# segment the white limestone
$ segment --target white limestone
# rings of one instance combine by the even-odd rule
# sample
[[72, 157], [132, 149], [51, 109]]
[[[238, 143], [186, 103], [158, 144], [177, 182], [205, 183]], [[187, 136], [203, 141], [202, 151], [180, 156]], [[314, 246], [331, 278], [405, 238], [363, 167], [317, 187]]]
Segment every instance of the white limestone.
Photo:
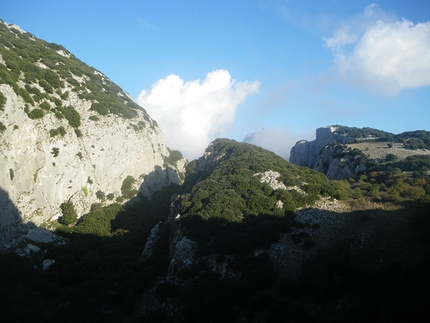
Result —
[[[61, 202], [72, 201], [79, 215], [85, 214], [93, 203], [100, 202], [95, 195], [98, 190], [106, 194], [112, 193], [116, 197], [122, 196], [121, 186], [126, 176], [132, 176], [136, 181], [134, 189], [142, 189], [147, 196], [169, 183], [180, 183], [175, 165], [167, 170], [162, 167], [165, 157], [169, 155], [162, 133], [152, 120], [145, 120], [143, 111], [137, 109], [138, 117], [131, 119], [125, 119], [115, 115], [101, 116], [90, 110], [91, 102], [80, 99], [75, 92], [70, 91], [67, 100], [63, 101], [63, 107], [72, 106], [81, 115], [81, 137], [77, 137], [74, 130], [65, 119], [57, 119], [53, 113], [49, 113], [40, 119], [30, 119], [24, 111], [25, 104], [22, 98], [16, 95], [10, 85], [0, 83], [0, 92], [8, 99], [0, 116], [0, 120], [7, 129], [0, 134], [0, 176], [0, 250], [13, 236], [13, 232], [21, 222], [26, 223], [31, 222], [37, 225], [57, 218], [61, 213], [60, 208]], [[51, 137], [49, 130], [64, 126], [67, 132], [64, 137], [59, 136]], [[131, 125], [143, 121], [147, 125], [141, 130], [136, 131]], [[184, 169], [186, 161], [182, 160], [177, 162], [177, 167]], [[93, 121], [88, 118], [93, 115], [97, 115], [100, 121]], [[53, 153], [54, 149], [58, 149], [58, 157]], [[65, 90], [69, 89], [67, 83]]]

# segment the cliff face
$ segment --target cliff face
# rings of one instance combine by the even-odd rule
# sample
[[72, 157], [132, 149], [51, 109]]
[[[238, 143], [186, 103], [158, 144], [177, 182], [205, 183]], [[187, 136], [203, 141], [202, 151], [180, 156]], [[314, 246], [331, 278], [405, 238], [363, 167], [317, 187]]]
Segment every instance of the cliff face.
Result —
[[347, 136], [334, 133], [338, 128], [334, 126], [329, 126], [327, 127], [321, 127], [316, 130], [316, 139], [312, 141], [302, 140], [296, 143], [292, 148], [290, 152], [290, 157], [289, 161], [294, 164], [301, 166], [306, 166], [313, 169], [317, 163], [321, 149], [326, 145], [332, 142], [337, 142], [343, 144], [347, 143], [352, 139]]
[[[71, 200], [79, 216], [88, 211], [93, 203], [107, 201], [126, 201], [123, 184], [127, 177], [132, 184], [130, 190], [141, 190], [144, 195], [150, 196], [152, 192], [170, 183], [180, 183], [179, 174], [187, 163], [184, 159], [173, 161], [168, 169], [165, 162], [170, 154], [158, 125], [147, 114], [144, 109], [136, 105], [128, 95], [101, 73], [79, 61], [64, 50], [49, 49], [46, 43], [0, 22], [0, 35], [7, 45], [0, 47], [0, 93], [1, 97], [0, 116], [0, 176], [1, 199], [0, 228], [0, 249], [13, 237], [13, 232], [21, 222], [31, 222], [37, 225], [60, 217], [60, 204]], [[41, 53], [32, 57], [23, 57], [27, 51], [18, 51], [23, 46], [46, 49], [47, 53]], [[17, 64], [24, 67], [16, 68]]]

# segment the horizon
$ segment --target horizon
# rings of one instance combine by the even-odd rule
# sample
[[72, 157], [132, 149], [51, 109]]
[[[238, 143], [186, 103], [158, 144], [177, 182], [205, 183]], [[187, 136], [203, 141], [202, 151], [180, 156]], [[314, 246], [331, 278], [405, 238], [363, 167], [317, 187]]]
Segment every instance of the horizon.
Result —
[[190, 160], [201, 156], [209, 143], [220, 136], [242, 142], [250, 133], [255, 133], [253, 143], [275, 152], [288, 160], [290, 148], [300, 139], [314, 140], [316, 128], [338, 124], [356, 128], [370, 127], [397, 134], [407, 131], [429, 130], [430, 116], [426, 109], [430, 98], [430, 4], [422, 1], [379, 1], [375, 3], [360, 0], [346, 3], [336, 0], [322, 3], [316, 0], [300, 1], [250, 1], [245, 4], [239, 1], [140, 1], [85, 1], [55, 2], [44, 0], [37, 2], [4, 0], [0, 5], [0, 17], [5, 23], [14, 24], [40, 39], [62, 45], [79, 59], [103, 73], [127, 92], [157, 121], [170, 148], [180, 151]]

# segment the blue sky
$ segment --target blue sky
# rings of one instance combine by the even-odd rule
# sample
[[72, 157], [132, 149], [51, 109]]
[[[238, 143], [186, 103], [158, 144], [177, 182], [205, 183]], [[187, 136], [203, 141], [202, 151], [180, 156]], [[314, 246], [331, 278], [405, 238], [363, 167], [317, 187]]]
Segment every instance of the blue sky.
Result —
[[159, 124], [171, 149], [180, 149], [189, 159], [199, 157], [209, 142], [217, 137], [226, 137], [242, 141], [248, 133], [255, 132], [253, 141], [288, 158], [290, 148], [299, 139], [314, 139], [315, 128], [335, 124], [357, 127], [372, 127], [395, 133], [413, 130], [430, 130], [430, 0], [343, 1], [335, 0], [221, 0], [213, 1], [163, 0], [153, 1], [67, 0], [61, 1], [1, 0], [0, 5], [0, 19], [14, 24], [42, 39], [63, 45], [77, 57], [105, 74], [139, 102]]

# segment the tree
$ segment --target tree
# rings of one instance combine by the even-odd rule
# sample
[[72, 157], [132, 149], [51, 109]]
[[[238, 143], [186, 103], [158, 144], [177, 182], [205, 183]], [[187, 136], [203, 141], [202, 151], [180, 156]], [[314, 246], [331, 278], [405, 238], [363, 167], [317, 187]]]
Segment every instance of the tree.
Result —
[[396, 161], [397, 160], [397, 156], [393, 154], [390, 153], [386, 155], [385, 160], [388, 162]]
[[61, 223], [61, 224], [68, 225], [75, 223], [77, 220], [77, 214], [71, 201], [67, 201], [69, 202], [63, 202], [60, 207], [62, 211], [62, 217], [57, 221]]

